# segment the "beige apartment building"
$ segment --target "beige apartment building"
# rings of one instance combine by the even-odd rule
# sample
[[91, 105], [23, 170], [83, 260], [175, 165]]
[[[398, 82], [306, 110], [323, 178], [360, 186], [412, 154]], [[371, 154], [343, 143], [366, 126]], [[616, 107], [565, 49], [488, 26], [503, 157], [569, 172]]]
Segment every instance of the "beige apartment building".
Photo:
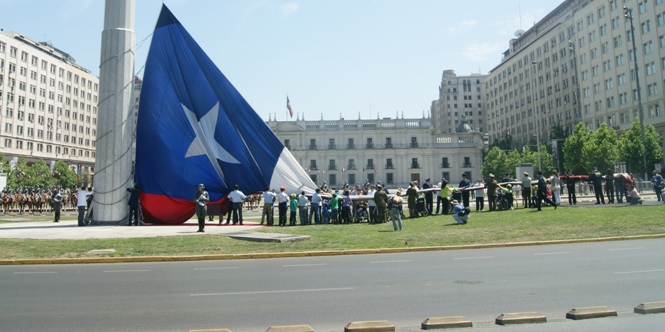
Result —
[[93, 174], [95, 158], [95, 141], [97, 133], [97, 109], [99, 90], [99, 79], [88, 70], [77, 65], [72, 56], [48, 43], [35, 41], [19, 33], [0, 31], [0, 142], [5, 158], [24, 157], [29, 163], [44, 160], [48, 165], [52, 161], [63, 160], [74, 170], [80, 165], [83, 173]]
[[[527, 31], [517, 31], [503, 55], [501, 63], [490, 72], [486, 79], [487, 130], [491, 142], [510, 134], [517, 147], [535, 144], [539, 137], [540, 144], [549, 143], [553, 132], [559, 129], [569, 135], [577, 123], [583, 122], [587, 128], [595, 131], [603, 122], [620, 132], [630, 128], [633, 119], [639, 118], [638, 107], [637, 80], [640, 86], [644, 125], [653, 125], [662, 135], [665, 130], [665, 117], [663, 113], [665, 66], [665, 0], [566, 0]], [[631, 8], [635, 31], [636, 59], [633, 53], [630, 21], [625, 18], [623, 6]], [[635, 62], [638, 68], [635, 73]]]
[[483, 111], [485, 107], [485, 75], [478, 74], [474, 74], [467, 76], [457, 76], [454, 70], [444, 70], [439, 88], [439, 98], [433, 101], [431, 107], [432, 121], [434, 128], [434, 132], [439, 134], [448, 133], [455, 133], [464, 120], [474, 131], [483, 133], [486, 132], [486, 126], [485, 116]]

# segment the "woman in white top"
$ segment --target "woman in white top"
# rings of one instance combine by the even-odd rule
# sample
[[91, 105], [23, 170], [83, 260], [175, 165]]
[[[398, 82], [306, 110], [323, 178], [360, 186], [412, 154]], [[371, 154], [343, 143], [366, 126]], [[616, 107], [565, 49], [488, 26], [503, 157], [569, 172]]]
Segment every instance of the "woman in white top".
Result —
[[560, 205], [561, 204], [560, 197], [561, 181], [557, 170], [552, 170], [552, 175], [548, 180], [553, 197], [553, 201], [558, 205]]

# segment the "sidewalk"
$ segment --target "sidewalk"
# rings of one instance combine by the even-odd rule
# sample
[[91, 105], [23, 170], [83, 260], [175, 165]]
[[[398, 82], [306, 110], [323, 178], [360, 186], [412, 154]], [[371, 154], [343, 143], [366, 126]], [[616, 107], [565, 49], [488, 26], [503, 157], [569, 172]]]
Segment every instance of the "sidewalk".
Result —
[[[0, 238], [47, 239], [98, 239], [121, 238], [135, 238], [186, 235], [197, 235], [198, 225], [196, 219], [191, 219], [181, 225], [155, 225], [149, 224], [138, 226], [92, 226], [78, 227], [75, 212], [62, 213], [64, 219], [57, 223], [52, 222], [53, 217], [52, 213], [34, 216], [28, 214], [17, 216], [0, 215], [0, 221], [11, 221], [7, 223], [0, 223]], [[243, 232], [260, 227], [260, 213], [256, 221], [256, 212], [248, 212], [243, 225], [219, 225], [217, 216], [214, 222], [206, 221], [205, 234], [213, 234], [224, 235], [232, 233]]]

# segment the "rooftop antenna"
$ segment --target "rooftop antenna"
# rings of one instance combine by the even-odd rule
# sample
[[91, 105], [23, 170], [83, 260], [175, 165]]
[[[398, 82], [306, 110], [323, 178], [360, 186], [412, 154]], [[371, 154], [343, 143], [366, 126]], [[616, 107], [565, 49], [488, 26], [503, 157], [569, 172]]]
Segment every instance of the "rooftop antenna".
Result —
[[522, 4], [518, 3], [518, 9], [520, 21], [520, 29], [523, 29], [522, 22], [521, 9], [521, 5]]

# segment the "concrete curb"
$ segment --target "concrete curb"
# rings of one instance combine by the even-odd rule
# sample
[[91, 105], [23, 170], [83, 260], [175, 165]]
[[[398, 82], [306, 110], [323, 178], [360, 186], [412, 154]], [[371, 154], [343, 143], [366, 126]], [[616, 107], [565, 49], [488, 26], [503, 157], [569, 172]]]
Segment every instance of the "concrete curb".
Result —
[[527, 324], [538, 323], [546, 323], [547, 321], [546, 317], [537, 312], [522, 312], [518, 313], [506, 313], [499, 316], [495, 320], [495, 324], [500, 325]]
[[425, 330], [438, 329], [445, 329], [460, 328], [473, 327], [472, 323], [467, 317], [463, 316], [449, 316], [447, 317], [432, 317], [427, 319], [421, 323], [421, 329]]
[[569, 311], [566, 315], [567, 319], [577, 320], [586, 319], [606, 317], [614, 316], [618, 316], [617, 311], [610, 309], [606, 306], [597, 306], [593, 307], [589, 307], [575, 308]]
[[372, 321], [352, 322], [347, 324], [344, 329], [345, 332], [390, 332], [395, 331], [395, 326], [391, 324], [386, 320], [379, 320], [377, 321]]
[[656, 302], [646, 302], [639, 305], [634, 308], [634, 313], [642, 314], [665, 313], [665, 301], [660, 301]]
[[516, 242], [485, 244], [442, 246], [436, 246], [405, 248], [352, 249], [348, 250], [337, 250], [298, 252], [258, 253], [236, 254], [220, 254], [177, 256], [141, 256], [119, 257], [93, 257], [40, 259], [0, 259], [0, 265], [30, 265], [53, 264], [78, 264], [111, 263], [154, 262], [221, 260], [253, 259], [330, 256], [339, 255], [355, 255], [389, 253], [419, 252], [428, 251], [461, 250], [514, 247], [584, 243], [665, 238], [665, 234], [623, 236], [599, 238], [541, 241]]

